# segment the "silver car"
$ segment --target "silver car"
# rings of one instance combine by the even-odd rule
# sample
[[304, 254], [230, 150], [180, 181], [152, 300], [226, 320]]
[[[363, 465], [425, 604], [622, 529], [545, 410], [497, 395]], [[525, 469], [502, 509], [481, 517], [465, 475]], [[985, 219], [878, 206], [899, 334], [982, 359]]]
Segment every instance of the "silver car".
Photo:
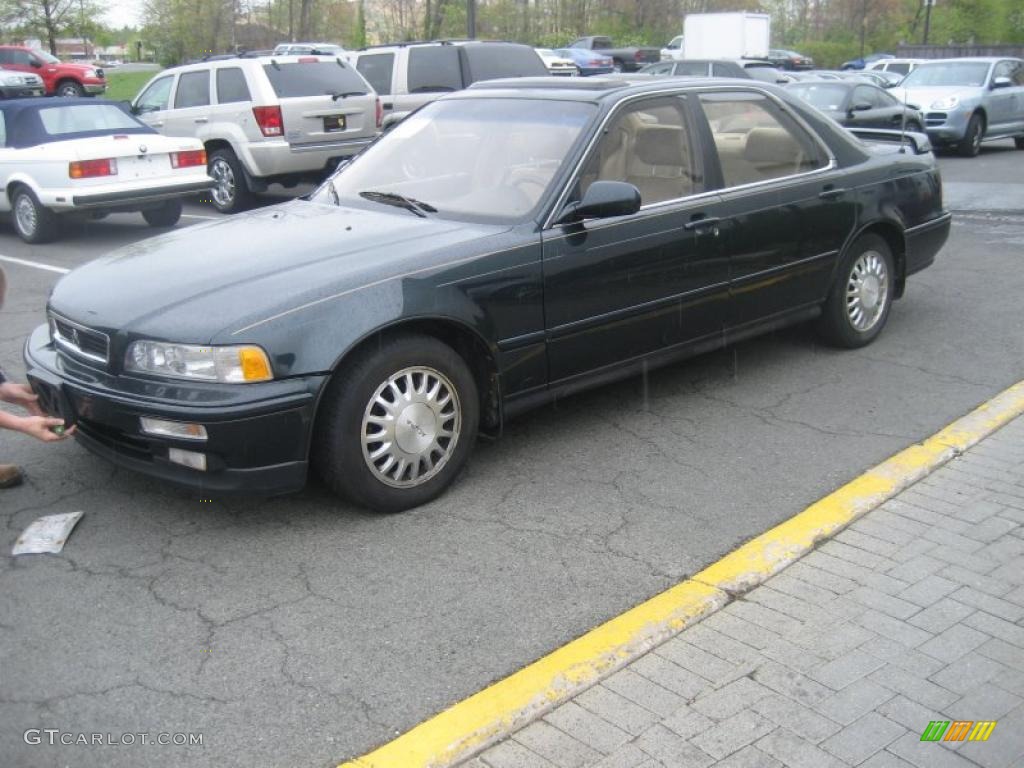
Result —
[[978, 154], [982, 141], [1013, 137], [1018, 148], [1024, 149], [1024, 60], [1013, 58], [980, 57], [930, 61], [919, 65], [893, 90], [905, 103], [917, 106], [925, 115], [927, 133], [935, 146], [954, 146], [961, 156], [972, 157]]

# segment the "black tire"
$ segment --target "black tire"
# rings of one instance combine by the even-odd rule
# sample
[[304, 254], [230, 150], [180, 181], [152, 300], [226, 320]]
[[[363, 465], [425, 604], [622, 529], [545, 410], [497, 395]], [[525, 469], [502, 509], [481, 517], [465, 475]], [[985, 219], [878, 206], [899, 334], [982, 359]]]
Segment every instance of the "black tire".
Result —
[[243, 211], [251, 205], [252, 195], [247, 182], [247, 178], [241, 164], [232, 150], [227, 148], [215, 150], [208, 158], [208, 174], [217, 181], [217, 187], [210, 189], [210, 199], [215, 208], [222, 213], [228, 214]]
[[923, 133], [924, 131], [921, 125], [916, 121], [908, 121], [905, 126], [907, 132]]
[[163, 228], [176, 226], [182, 214], [183, 207], [181, 200], [175, 199], [166, 201], [158, 207], [147, 209], [142, 211], [142, 215], [147, 223], [153, 227], [159, 227]]
[[76, 98], [85, 96], [85, 90], [81, 84], [72, 80], [65, 80], [58, 83], [55, 93], [55, 96], [69, 98], [74, 97]]
[[1024, 136], [1019, 136], [1014, 138], [1015, 147], [1018, 149], [1024, 150]]
[[59, 233], [59, 220], [57, 215], [50, 210], [42, 206], [32, 191], [26, 186], [18, 185], [12, 191], [10, 196], [12, 225], [21, 239], [27, 243], [38, 244], [49, 242], [56, 238]]
[[970, 118], [965, 135], [957, 144], [957, 152], [962, 157], [974, 157], [978, 155], [980, 151], [981, 142], [984, 132], [984, 119], [978, 114], [974, 114]]
[[[841, 260], [834, 283], [830, 290], [818, 325], [819, 331], [826, 341], [836, 346], [846, 348], [857, 348], [869, 344], [880, 334], [886, 323], [892, 304], [897, 278], [893, 256], [888, 243], [879, 235], [868, 233], [857, 238], [849, 247]], [[851, 298], [848, 291], [856, 280], [855, 267], [866, 264], [876, 265], [875, 258], [881, 261], [886, 278], [884, 282], [885, 292], [866, 310], [865, 306], [871, 299], [870, 283], [866, 293], [861, 293]], [[855, 319], [857, 310], [872, 312], [871, 321], [868, 327], [859, 328]], [[874, 275], [877, 282], [877, 274], [869, 269], [867, 275]], [[877, 307], [877, 316], [873, 313]]]
[[[316, 423], [311, 458], [318, 473], [332, 491], [359, 505], [381, 513], [400, 512], [426, 503], [440, 495], [455, 479], [468, 459], [475, 443], [479, 421], [479, 400], [475, 380], [465, 360], [452, 349], [433, 337], [418, 335], [391, 337], [345, 361], [330, 382], [323, 396]], [[386, 386], [393, 377], [404, 376], [407, 369], [428, 370], [441, 375], [451, 385], [453, 409], [459, 412], [461, 425], [454, 415], [444, 416], [428, 427], [414, 412], [407, 417], [414, 404], [405, 405]], [[436, 469], [432, 469], [416, 457], [415, 471], [424, 475], [419, 481], [411, 479], [412, 470], [398, 469], [399, 477], [383, 479], [381, 464], [372, 469], [369, 452], [394, 446], [381, 460], [386, 478], [388, 456], [403, 447], [397, 429], [405, 418], [406, 434], [414, 440], [439, 441], [437, 427], [447, 423], [457, 435], [445, 448], [437, 447]], [[378, 391], [381, 397], [393, 397], [401, 410], [394, 419], [395, 429], [393, 440], [367, 441], [364, 450], [364, 433], [373, 427], [363, 419], [371, 420]], [[411, 373], [414, 391], [431, 389], [423, 374]], [[392, 483], [396, 480], [419, 484], [396, 487]]]

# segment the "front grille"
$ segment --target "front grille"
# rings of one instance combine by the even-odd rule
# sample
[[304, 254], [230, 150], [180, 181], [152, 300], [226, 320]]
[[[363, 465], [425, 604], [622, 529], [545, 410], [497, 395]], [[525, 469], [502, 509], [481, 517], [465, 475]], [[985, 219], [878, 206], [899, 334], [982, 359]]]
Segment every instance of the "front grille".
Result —
[[947, 118], [947, 113], [941, 112], [930, 112], [925, 115], [926, 123], [933, 125], [937, 125], [946, 122]]
[[70, 321], [58, 315], [50, 313], [50, 324], [51, 334], [55, 343], [63, 350], [75, 356], [94, 362], [105, 364], [109, 361], [109, 337], [103, 333]]

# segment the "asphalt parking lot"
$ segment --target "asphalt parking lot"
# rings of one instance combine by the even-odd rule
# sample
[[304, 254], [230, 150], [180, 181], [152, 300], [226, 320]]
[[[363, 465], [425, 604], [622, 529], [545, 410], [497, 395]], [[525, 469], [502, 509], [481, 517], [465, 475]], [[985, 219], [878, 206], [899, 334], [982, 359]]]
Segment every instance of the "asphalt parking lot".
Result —
[[[50, 447], [0, 432], [0, 460], [20, 462], [29, 474], [26, 486], [0, 493], [0, 515], [6, 532], [0, 575], [0, 751], [5, 766], [330, 766], [379, 744], [684, 577], [1024, 377], [1019, 295], [1024, 294], [1024, 153], [1003, 142], [985, 146], [979, 158], [941, 157], [948, 198], [958, 212], [950, 240], [934, 266], [913, 278], [876, 344], [846, 353], [822, 346], [809, 328], [797, 327], [560, 402], [510, 423], [501, 442], [480, 444], [468, 470], [449, 493], [429, 505], [398, 516], [378, 516], [345, 506], [315, 483], [297, 497], [205, 501], [111, 466], [69, 442]], [[53, 245], [27, 246], [0, 224], [0, 263], [8, 274], [9, 297], [0, 319], [0, 364], [17, 380], [22, 341], [42, 319], [47, 293], [63, 270], [152, 234], [139, 215], [117, 215], [85, 226]], [[33, 728], [75, 733], [202, 733], [203, 746], [55, 746], [26, 744], [23, 733]], [[76, 510], [86, 511], [61, 556], [8, 557], [13, 540], [36, 516]], [[208, 207], [192, 202], [180, 226], [194, 226], [218, 215]]]

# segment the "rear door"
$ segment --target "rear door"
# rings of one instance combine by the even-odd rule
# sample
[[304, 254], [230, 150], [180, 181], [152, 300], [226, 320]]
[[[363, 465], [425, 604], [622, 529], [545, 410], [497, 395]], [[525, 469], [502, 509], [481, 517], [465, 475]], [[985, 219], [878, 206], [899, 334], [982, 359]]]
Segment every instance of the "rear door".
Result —
[[409, 47], [405, 52], [405, 65], [402, 69], [405, 80], [405, 89], [399, 89], [394, 101], [396, 111], [409, 112], [437, 98], [442, 94], [459, 90], [465, 87], [464, 73], [457, 45], [425, 45]]
[[371, 86], [381, 99], [383, 113], [385, 117], [395, 111], [393, 83], [396, 54], [389, 51], [376, 53], [360, 53], [356, 65], [357, 70]]
[[[285, 139], [293, 146], [320, 145], [373, 136], [376, 132], [375, 105], [376, 98], [367, 84], [354, 68], [339, 58], [301, 56], [285, 60], [276, 59], [263, 64], [262, 68], [279, 102], [283, 122]], [[253, 106], [274, 106], [257, 104]]]

